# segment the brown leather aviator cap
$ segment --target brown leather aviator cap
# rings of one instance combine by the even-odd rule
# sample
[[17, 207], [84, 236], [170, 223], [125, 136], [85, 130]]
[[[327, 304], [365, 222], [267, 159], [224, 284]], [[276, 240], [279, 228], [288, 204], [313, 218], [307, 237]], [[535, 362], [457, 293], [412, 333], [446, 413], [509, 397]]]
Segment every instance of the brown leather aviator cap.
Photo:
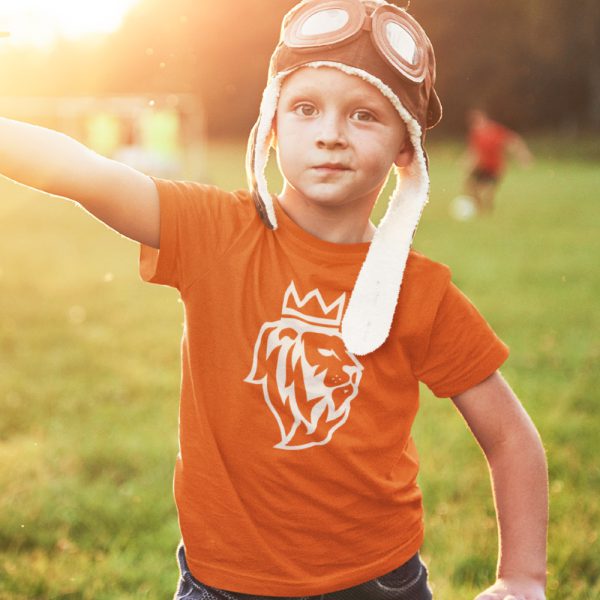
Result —
[[[329, 61], [343, 64], [363, 70], [377, 77], [392, 90], [424, 130], [434, 127], [442, 117], [442, 107], [434, 88], [436, 72], [434, 51], [431, 42], [417, 21], [403, 9], [383, 2], [362, 2], [358, 0], [306, 0], [295, 7], [284, 17], [279, 43], [271, 58], [269, 76], [297, 68], [309, 63]], [[332, 33], [326, 30], [340, 23], [344, 25]]]

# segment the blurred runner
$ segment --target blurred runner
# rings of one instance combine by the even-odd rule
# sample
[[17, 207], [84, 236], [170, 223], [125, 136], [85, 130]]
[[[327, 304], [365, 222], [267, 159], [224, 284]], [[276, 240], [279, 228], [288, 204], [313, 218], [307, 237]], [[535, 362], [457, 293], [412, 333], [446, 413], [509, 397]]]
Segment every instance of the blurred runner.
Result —
[[513, 157], [523, 166], [528, 166], [533, 162], [533, 157], [528, 147], [520, 135], [491, 119], [482, 109], [472, 109], [467, 112], [467, 121], [469, 128], [466, 162], [468, 170], [468, 175], [464, 185], [464, 192], [473, 201], [476, 211], [480, 214], [490, 214], [493, 209], [495, 196], [498, 185], [505, 168], [505, 161], [507, 153]]

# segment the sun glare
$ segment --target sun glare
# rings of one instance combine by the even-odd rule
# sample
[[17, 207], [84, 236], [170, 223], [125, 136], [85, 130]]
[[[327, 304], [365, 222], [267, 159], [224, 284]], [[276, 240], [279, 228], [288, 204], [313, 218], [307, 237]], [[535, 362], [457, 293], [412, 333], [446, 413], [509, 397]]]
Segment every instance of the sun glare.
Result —
[[19, 45], [32, 45], [43, 47], [51, 45], [57, 38], [80, 39], [93, 34], [110, 33], [118, 28], [127, 12], [141, 0], [0, 0], [0, 32], [10, 32], [10, 42]]

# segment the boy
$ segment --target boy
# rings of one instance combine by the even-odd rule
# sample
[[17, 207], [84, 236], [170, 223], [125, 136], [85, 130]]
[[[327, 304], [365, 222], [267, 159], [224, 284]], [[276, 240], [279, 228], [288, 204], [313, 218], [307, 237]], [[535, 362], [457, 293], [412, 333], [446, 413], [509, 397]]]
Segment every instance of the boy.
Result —
[[[423, 538], [421, 493], [416, 483], [418, 460], [410, 429], [418, 407], [418, 381], [425, 381], [439, 396], [451, 396], [485, 452], [491, 469], [500, 527], [499, 580], [478, 599], [544, 599], [547, 483], [544, 453], [535, 428], [497, 370], [508, 351], [465, 297], [451, 284], [448, 269], [410, 251], [410, 241], [427, 198], [428, 176], [423, 144], [424, 130], [439, 121], [442, 109], [433, 89], [435, 66], [431, 44], [417, 22], [403, 10], [383, 2], [309, 0], [286, 15], [279, 44], [271, 60], [270, 78], [248, 148], [248, 170], [251, 192], [230, 193], [197, 184], [153, 179], [92, 153], [63, 135], [5, 120], [1, 122], [2, 171], [11, 178], [75, 200], [114, 229], [142, 244], [140, 266], [144, 280], [177, 287], [185, 307], [179, 453], [175, 471], [175, 493], [183, 542], [177, 551], [182, 575], [175, 598], [234, 598], [431, 599], [425, 568], [418, 555]], [[377, 231], [369, 221], [370, 212], [391, 168], [399, 175], [387, 214]], [[263, 173], [270, 145], [274, 145], [285, 182], [279, 197], [270, 196]], [[32, 149], [52, 149], [41, 158]]]
[[467, 121], [469, 129], [468, 146], [466, 161], [468, 165], [468, 176], [464, 186], [466, 194], [474, 200], [477, 211], [481, 214], [490, 214], [493, 210], [495, 197], [498, 185], [505, 168], [505, 155], [507, 151], [513, 156], [524, 166], [530, 165], [533, 159], [531, 152], [522, 138], [515, 132], [490, 119], [486, 112], [480, 109], [472, 109], [467, 114]]

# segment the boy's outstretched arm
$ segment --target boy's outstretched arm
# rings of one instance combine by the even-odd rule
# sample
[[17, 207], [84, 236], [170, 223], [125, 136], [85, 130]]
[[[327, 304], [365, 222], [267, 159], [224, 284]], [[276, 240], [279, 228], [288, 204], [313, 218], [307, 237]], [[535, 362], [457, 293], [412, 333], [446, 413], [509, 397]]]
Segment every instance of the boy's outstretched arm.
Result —
[[0, 174], [20, 183], [48, 193], [74, 200], [107, 225], [130, 239], [144, 243], [155, 248], [159, 248], [160, 220], [158, 192], [151, 178], [128, 166], [100, 155], [67, 135], [45, 128], [0, 117]]
[[490, 470], [499, 529], [499, 553], [496, 583], [478, 596], [475, 600], [541, 600], [545, 599], [548, 504], [548, 483], [545, 453], [537, 430], [516, 396], [500, 374], [497, 372], [483, 382], [452, 399], [461, 413], [485, 454]]

